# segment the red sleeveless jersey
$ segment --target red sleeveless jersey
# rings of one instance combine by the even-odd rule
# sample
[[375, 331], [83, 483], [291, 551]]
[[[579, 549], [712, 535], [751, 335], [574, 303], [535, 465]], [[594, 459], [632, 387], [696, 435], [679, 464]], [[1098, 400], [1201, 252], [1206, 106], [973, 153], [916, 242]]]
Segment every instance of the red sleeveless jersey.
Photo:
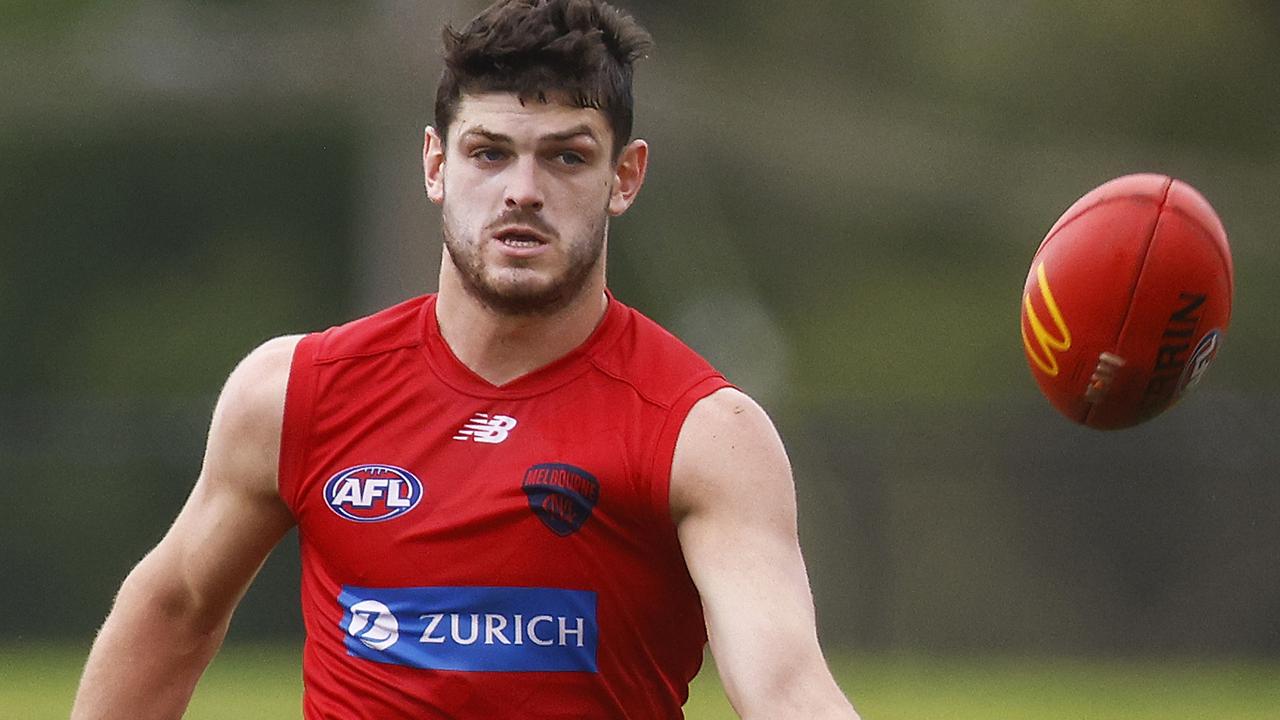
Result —
[[706, 632], [699, 597], [688, 574], [669, 513], [668, 489], [674, 444], [692, 404], [728, 383], [711, 366], [655, 323], [610, 297], [605, 317], [583, 346], [543, 368], [498, 388], [472, 373], [453, 355], [439, 333], [431, 295], [301, 340], [295, 352], [287, 391], [278, 489], [298, 521], [302, 558], [302, 605], [307, 637], [304, 655], [304, 717], [315, 719], [554, 718], [681, 718], [688, 684], [700, 667]]

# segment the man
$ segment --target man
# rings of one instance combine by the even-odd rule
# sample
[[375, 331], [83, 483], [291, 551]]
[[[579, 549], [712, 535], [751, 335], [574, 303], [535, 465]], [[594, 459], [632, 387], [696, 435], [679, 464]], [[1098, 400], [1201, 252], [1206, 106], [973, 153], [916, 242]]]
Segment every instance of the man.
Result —
[[831, 677], [816, 640], [811, 596], [796, 536], [794, 490], [782, 444], [764, 412], [689, 349], [606, 292], [605, 255], [608, 219], [629, 209], [644, 181], [649, 148], [631, 133], [631, 65], [651, 43], [635, 21], [598, 0], [503, 0], [446, 39], [446, 66], [423, 153], [427, 195], [441, 206], [445, 244], [438, 291], [324, 333], [274, 339], [251, 353], [231, 374], [214, 413], [204, 465], [192, 494], [164, 539], [128, 576], [89, 657], [73, 718], [176, 718], [182, 714], [199, 676], [220, 645], [233, 610], [268, 553], [290, 526], [299, 526], [303, 562], [304, 716], [313, 718], [678, 718], [708, 637], [730, 701], [743, 718], [857, 718]]

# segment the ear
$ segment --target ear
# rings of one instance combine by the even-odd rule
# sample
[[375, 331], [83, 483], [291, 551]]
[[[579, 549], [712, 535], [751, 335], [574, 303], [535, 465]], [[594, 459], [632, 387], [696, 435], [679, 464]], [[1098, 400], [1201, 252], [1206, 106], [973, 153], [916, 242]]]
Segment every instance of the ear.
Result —
[[615, 167], [615, 175], [608, 206], [609, 213], [614, 216], [621, 215], [632, 205], [644, 181], [648, 158], [648, 145], [644, 140], [636, 139], [623, 148]]
[[442, 204], [444, 196], [444, 179], [445, 149], [443, 139], [435, 129], [429, 126], [425, 129], [423, 155], [424, 178], [427, 197], [435, 204]]

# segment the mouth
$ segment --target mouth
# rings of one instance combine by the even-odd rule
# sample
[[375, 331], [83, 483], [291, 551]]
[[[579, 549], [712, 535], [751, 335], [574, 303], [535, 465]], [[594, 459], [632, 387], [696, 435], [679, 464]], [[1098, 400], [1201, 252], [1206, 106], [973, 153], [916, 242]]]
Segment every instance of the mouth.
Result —
[[550, 241], [542, 234], [530, 228], [522, 226], [513, 226], [504, 228], [493, 234], [494, 239], [506, 246], [515, 249], [532, 249], [546, 244]]

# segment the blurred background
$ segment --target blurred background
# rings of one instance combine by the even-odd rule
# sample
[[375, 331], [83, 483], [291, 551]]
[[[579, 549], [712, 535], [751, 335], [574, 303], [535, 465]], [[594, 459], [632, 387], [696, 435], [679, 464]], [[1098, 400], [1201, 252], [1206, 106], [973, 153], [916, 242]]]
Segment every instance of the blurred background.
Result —
[[[1280, 347], [1280, 250], [1274, 244], [1280, 221], [1280, 6], [1271, 0], [1094, 2], [1086, 0], [690, 2], [634, 0], [624, 3], [657, 37], [657, 51], [637, 68], [637, 133], [652, 143], [651, 173], [639, 203], [611, 229], [610, 282], [616, 294], [672, 329], [761, 401], [777, 421], [796, 465], [802, 532], [825, 644], [831, 652], [1280, 659], [1279, 379], [1269, 360]], [[325, 328], [433, 288], [439, 256], [438, 210], [423, 198], [419, 146], [431, 116], [441, 24], [465, 22], [484, 2], [15, 1], [0, 9], [0, 469], [0, 558], [11, 642], [87, 646], [124, 574], [164, 532], [195, 478], [214, 397], [236, 361], [268, 336]], [[1217, 207], [1231, 237], [1237, 273], [1234, 321], [1218, 361], [1192, 398], [1141, 428], [1105, 434], [1068, 424], [1040, 397], [1023, 359], [1017, 316], [1028, 264], [1043, 234], [1072, 200], [1111, 177], [1137, 171], [1167, 172], [1193, 184]], [[275, 552], [233, 623], [230, 641], [298, 641], [296, 542]]]

